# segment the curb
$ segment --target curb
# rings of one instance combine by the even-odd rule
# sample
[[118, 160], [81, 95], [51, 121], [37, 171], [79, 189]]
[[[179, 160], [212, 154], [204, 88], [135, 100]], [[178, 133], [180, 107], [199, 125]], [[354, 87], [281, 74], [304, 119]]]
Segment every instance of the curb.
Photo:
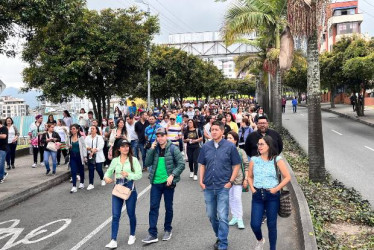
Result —
[[68, 171], [64, 173], [38, 185], [30, 188], [30, 189], [17, 193], [11, 196], [6, 198], [0, 202], [0, 212], [3, 211], [8, 208], [26, 200], [31, 197], [35, 195], [53, 187], [69, 179], [70, 177], [70, 171]]
[[[350, 116], [346, 114], [340, 113], [336, 111], [332, 110], [329, 108], [321, 108], [322, 111], [329, 112], [340, 116], [354, 121], [359, 122], [363, 124], [367, 125], [371, 127], [374, 127], [374, 123], [372, 123], [362, 120], [359, 118]], [[305, 104], [299, 104], [299, 105], [307, 108], [307, 105]]]
[[281, 155], [287, 166], [291, 176], [291, 181], [287, 186], [291, 194], [291, 198], [292, 197], [296, 199], [291, 199], [293, 206], [293, 210], [296, 214], [297, 227], [302, 230], [297, 230], [299, 239], [301, 244], [301, 249], [308, 250], [314, 250], [318, 249], [312, 221], [311, 216], [307, 202], [305, 197], [298, 183], [294, 173], [288, 162], [281, 152]]

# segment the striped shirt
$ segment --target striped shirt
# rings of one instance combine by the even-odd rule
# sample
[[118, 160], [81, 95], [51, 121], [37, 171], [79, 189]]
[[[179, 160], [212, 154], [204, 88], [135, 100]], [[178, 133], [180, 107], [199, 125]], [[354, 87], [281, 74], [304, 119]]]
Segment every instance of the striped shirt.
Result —
[[181, 126], [178, 124], [171, 125], [171, 123], [168, 128], [167, 138], [174, 144], [177, 144], [178, 146], [179, 141], [178, 143], [179, 137], [177, 136], [181, 136]]

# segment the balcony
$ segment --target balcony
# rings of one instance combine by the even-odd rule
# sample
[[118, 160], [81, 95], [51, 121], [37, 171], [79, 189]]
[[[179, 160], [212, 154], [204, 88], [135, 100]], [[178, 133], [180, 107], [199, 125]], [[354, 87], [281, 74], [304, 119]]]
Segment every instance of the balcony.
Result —
[[363, 20], [363, 14], [353, 14], [355, 15], [350, 15], [332, 16], [328, 21], [328, 27], [329, 27], [334, 24], [342, 23], [353, 22], [357, 22], [361, 23]]

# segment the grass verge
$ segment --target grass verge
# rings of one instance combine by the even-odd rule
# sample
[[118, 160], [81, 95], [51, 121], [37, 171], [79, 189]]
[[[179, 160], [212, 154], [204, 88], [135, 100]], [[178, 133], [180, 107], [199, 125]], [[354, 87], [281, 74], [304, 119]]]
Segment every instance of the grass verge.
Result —
[[321, 249], [374, 249], [374, 211], [372, 211], [370, 205], [367, 200], [363, 200], [360, 194], [352, 188], [346, 188], [341, 182], [334, 180], [329, 175], [326, 183], [315, 183], [309, 180], [308, 175], [308, 159], [306, 154], [298, 144], [286, 130], [282, 130], [282, 136], [284, 144], [284, 149], [283, 153], [293, 170], [307, 200], [311, 215], [316, 236], [318, 248]]

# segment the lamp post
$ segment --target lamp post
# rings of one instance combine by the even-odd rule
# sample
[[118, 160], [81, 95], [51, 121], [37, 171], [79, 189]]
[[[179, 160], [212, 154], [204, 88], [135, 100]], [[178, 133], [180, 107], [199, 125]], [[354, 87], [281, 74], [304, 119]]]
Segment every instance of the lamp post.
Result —
[[[147, 76], [148, 89], [147, 92], [147, 102], [148, 110], [150, 110], [151, 106], [151, 91], [150, 76], [151, 78], [150, 69], [150, 44], [148, 41], [147, 48], [148, 65]], [[142, 0], [135, 0], [135, 2], [140, 3], [147, 5], [147, 15], [149, 18], [150, 12], [150, 7], [149, 3], [146, 2]]]

